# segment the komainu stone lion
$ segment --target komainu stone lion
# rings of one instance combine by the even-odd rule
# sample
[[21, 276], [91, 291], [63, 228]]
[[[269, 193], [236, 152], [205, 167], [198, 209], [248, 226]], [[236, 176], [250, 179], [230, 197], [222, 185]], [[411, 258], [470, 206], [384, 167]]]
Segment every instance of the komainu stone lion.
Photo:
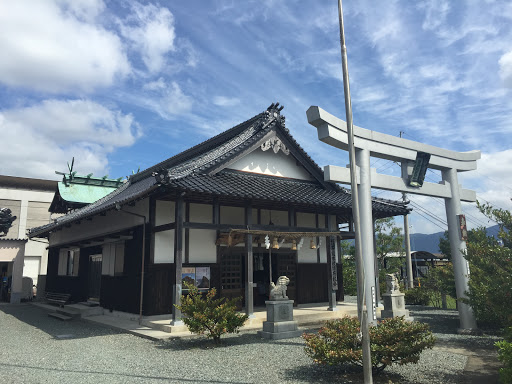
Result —
[[271, 289], [270, 296], [270, 300], [281, 300], [288, 299], [288, 296], [286, 295], [287, 285], [289, 284], [290, 280], [288, 277], [284, 276], [280, 276], [277, 281], [277, 285], [272, 282], [270, 283]]
[[392, 273], [394, 274], [386, 274], [386, 281], [387, 293], [391, 293], [400, 292], [399, 287], [399, 283], [396, 274]]

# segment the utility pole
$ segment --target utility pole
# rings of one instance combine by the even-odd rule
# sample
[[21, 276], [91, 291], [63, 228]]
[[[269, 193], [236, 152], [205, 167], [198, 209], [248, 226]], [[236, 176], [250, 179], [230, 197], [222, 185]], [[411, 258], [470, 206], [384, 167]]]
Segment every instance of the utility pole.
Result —
[[[407, 281], [405, 285], [406, 289], [410, 289], [414, 288], [413, 274], [412, 267], [411, 255], [410, 240], [409, 227], [408, 218], [408, 214], [404, 214], [404, 235], [405, 239], [406, 261], [406, 269]], [[407, 200], [406, 194], [404, 191], [402, 194], [402, 198], [405, 203]], [[407, 165], [402, 167], [402, 172], [404, 172], [404, 167], [407, 173]], [[400, 138], [402, 138], [403, 131], [400, 131]]]
[[338, 7], [340, 30], [340, 38], [342, 61], [344, 91], [347, 126], [349, 159], [351, 179], [351, 185], [352, 207], [355, 236], [356, 259], [357, 279], [357, 300], [358, 316], [360, 323], [360, 327], [362, 343], [364, 384], [373, 384], [371, 361], [369, 333], [368, 324], [367, 311], [365, 307], [364, 276], [364, 264], [361, 246], [360, 220], [359, 211], [359, 205], [357, 183], [357, 174], [354, 141], [351, 100], [350, 92], [347, 57], [347, 51], [345, 42], [342, 4], [342, 0], [338, 0]]

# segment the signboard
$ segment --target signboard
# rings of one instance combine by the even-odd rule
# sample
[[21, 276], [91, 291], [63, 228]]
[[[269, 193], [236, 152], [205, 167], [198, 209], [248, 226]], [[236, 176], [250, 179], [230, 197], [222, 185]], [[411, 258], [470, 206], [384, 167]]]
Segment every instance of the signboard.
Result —
[[189, 290], [185, 287], [185, 282], [190, 284], [195, 285], [195, 267], [183, 267], [182, 270], [182, 278], [183, 288], [184, 292]]
[[201, 290], [202, 289], [209, 289], [210, 287], [210, 267], [196, 267], [195, 270], [195, 277], [196, 281], [195, 283], [197, 287]]
[[458, 217], [460, 232], [460, 239], [463, 241], [467, 241], [468, 237], [465, 215], [461, 214], [456, 216], [458, 216]]
[[210, 267], [182, 267], [182, 274], [183, 290], [188, 291], [184, 284], [187, 283], [195, 285], [199, 290], [206, 290], [210, 289], [210, 285], [211, 277]]

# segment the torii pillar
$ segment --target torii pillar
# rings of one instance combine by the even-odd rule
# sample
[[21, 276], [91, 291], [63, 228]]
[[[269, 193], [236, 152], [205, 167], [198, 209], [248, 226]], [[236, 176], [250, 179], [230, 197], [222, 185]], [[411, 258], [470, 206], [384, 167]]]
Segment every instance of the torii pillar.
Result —
[[[362, 248], [364, 261], [365, 293], [369, 322], [376, 323], [375, 306], [375, 270], [373, 246], [373, 235], [371, 197], [371, 187], [386, 190], [444, 198], [445, 202], [452, 259], [454, 270], [457, 299], [464, 299], [468, 290], [469, 265], [464, 256], [466, 244], [461, 235], [458, 215], [462, 214], [461, 201], [476, 202], [476, 195], [474, 191], [463, 189], [458, 183], [457, 172], [476, 170], [476, 162], [481, 156], [480, 151], [456, 152], [369, 130], [354, 126], [354, 146], [356, 150], [357, 178], [359, 185]], [[346, 122], [313, 105], [307, 112], [308, 122], [317, 128], [319, 140], [338, 148], [348, 151], [348, 139]], [[412, 173], [414, 162], [419, 160], [418, 154], [428, 155], [429, 159], [425, 167], [441, 170], [443, 181], [438, 184], [432, 183], [423, 183], [416, 187], [410, 185], [409, 179]], [[370, 169], [370, 156], [381, 158], [401, 163], [402, 169], [402, 177], [378, 174], [375, 169]], [[472, 308], [458, 300], [460, 323], [459, 332], [470, 332], [477, 328]], [[329, 165], [324, 168], [324, 180], [339, 183], [350, 184], [350, 169]]]

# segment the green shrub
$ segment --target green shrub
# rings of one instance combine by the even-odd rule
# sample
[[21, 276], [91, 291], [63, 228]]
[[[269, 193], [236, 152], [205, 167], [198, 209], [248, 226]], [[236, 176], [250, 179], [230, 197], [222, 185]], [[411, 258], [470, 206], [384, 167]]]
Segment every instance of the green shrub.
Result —
[[185, 316], [183, 320], [191, 332], [199, 334], [206, 334], [207, 338], [211, 338], [219, 344], [221, 335], [227, 333], [238, 333], [240, 329], [248, 318], [246, 314], [237, 313], [236, 304], [241, 299], [240, 297], [227, 300], [224, 298], [215, 299], [216, 293], [215, 288], [210, 289], [206, 294], [202, 294], [195, 285], [188, 283], [184, 283], [185, 288], [189, 290], [188, 295], [181, 296], [181, 305], [175, 305]]
[[[378, 326], [371, 326], [369, 330], [371, 347], [371, 362], [375, 372], [380, 372], [387, 366], [395, 363], [400, 364], [417, 363], [421, 353], [424, 349], [433, 347], [435, 340], [427, 324], [407, 321], [402, 317], [381, 320]], [[315, 334], [303, 334], [306, 343], [305, 352], [315, 363], [331, 365], [345, 364], [350, 365], [362, 366], [362, 346], [357, 336], [359, 332], [359, 322], [357, 318], [346, 317], [329, 321]]]
[[431, 299], [431, 295], [428, 289], [421, 287], [416, 287], [405, 291], [405, 303], [411, 305], [423, 305], [428, 306]]
[[500, 379], [503, 384], [512, 384], [512, 326], [507, 331], [505, 336], [505, 340], [500, 341], [494, 344], [498, 347], [498, 357], [501, 362], [503, 362], [504, 366], [503, 368], [500, 368]]

